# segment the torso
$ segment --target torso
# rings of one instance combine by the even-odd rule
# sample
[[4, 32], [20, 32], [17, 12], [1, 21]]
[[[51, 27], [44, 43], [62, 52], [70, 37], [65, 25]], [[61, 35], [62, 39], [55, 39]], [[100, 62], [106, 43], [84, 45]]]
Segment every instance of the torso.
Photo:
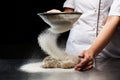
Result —
[[[82, 51], [88, 48], [92, 43], [95, 39], [97, 35], [95, 34], [98, 33], [101, 31], [102, 27], [104, 24], [109, 12], [110, 7], [113, 1], [114, 0], [101, 0], [100, 9], [100, 14], [98, 14], [99, 6], [99, 0], [75, 0], [74, 4], [75, 6], [75, 11], [80, 12], [82, 12], [83, 13], [81, 17], [79, 19], [73, 26], [73, 28], [72, 28], [67, 42], [66, 51], [67, 53], [77, 55]], [[109, 52], [105, 52], [104, 50], [104, 53], [111, 53]], [[99, 15], [99, 19], [98, 17]], [[110, 47], [109, 49], [111, 49]], [[120, 32], [119, 33], [120, 35]]]

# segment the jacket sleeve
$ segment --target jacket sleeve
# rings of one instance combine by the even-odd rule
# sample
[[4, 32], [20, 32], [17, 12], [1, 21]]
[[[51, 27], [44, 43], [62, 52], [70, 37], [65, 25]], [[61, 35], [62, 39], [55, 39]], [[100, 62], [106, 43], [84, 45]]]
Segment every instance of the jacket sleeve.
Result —
[[110, 8], [109, 16], [120, 16], [120, 0], [113, 0], [113, 2]]
[[63, 5], [63, 8], [70, 8], [74, 9], [74, 0], [66, 0]]

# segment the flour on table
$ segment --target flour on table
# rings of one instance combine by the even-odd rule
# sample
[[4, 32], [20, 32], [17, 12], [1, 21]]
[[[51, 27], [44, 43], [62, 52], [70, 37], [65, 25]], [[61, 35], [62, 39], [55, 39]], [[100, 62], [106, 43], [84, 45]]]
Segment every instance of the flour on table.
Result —
[[36, 62], [32, 63], [28, 63], [23, 65], [18, 69], [21, 71], [31, 73], [44, 72], [48, 72], [46, 73], [53, 72], [74, 72], [76, 71], [72, 68], [73, 69], [69, 69], [55, 68], [42, 68], [42, 64], [44, 63], [41, 62]]

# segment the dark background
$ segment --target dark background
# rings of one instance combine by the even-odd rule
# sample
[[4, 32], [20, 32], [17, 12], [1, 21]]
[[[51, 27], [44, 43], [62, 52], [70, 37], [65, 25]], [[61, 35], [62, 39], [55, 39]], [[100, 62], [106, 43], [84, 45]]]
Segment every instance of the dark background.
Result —
[[[40, 49], [40, 48], [37, 43], [37, 38], [40, 33], [45, 29], [49, 27], [49, 25], [48, 25], [36, 14], [39, 13], [45, 12], [52, 9], [56, 9], [63, 10], [63, 4], [65, 0], [16, 0], [16, 2], [14, 2], [14, 6], [12, 4], [10, 4], [11, 5], [6, 7], [7, 16], [6, 21], [10, 22], [9, 23], [5, 22], [6, 26], [4, 26], [1, 28], [5, 31], [2, 31], [1, 35], [0, 48], [0, 58], [35, 58], [33, 57], [37, 58], [41, 57], [45, 55]], [[66, 38], [67, 33], [65, 33], [65, 34], [61, 39], [61, 40]], [[43, 53], [41, 56], [40, 53]], [[10, 7], [10, 6], [13, 6], [14, 7]], [[7, 17], [11, 16], [10, 17], [10, 18]], [[9, 5], [9, 1], [8, 3]], [[10, 11], [7, 11], [8, 10]]]
[[[12, 35], [13, 35], [14, 38], [14, 36], [18, 39], [22, 39], [18, 41], [20, 42], [18, 43], [28, 42], [32, 42], [36, 41], [36, 38], [39, 33], [46, 28], [46, 26], [48, 27], [41, 19], [37, 14], [38, 13], [45, 12], [52, 9], [58, 9], [62, 10], [64, 8], [62, 8], [64, 0], [34, 0], [28, 1], [30, 0], [26, 1], [26, 0], [24, 1], [17, 1], [16, 4], [16, 24], [15, 31], [14, 31]], [[18, 35], [14, 35], [14, 32], [17, 34]], [[13, 41], [15, 40], [10, 40]]]

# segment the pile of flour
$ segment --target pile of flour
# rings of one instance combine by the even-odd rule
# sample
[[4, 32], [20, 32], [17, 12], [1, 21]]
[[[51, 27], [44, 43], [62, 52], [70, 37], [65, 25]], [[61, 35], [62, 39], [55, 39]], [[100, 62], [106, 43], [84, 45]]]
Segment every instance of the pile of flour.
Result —
[[46, 73], [53, 72], [75, 72], [75, 70], [73, 69], [69, 69], [55, 68], [43, 68], [40, 66], [44, 63], [40, 62], [35, 62], [31, 63], [28, 63], [21, 66], [20, 66], [19, 70], [25, 72], [31, 73], [44, 72], [48, 72]]

